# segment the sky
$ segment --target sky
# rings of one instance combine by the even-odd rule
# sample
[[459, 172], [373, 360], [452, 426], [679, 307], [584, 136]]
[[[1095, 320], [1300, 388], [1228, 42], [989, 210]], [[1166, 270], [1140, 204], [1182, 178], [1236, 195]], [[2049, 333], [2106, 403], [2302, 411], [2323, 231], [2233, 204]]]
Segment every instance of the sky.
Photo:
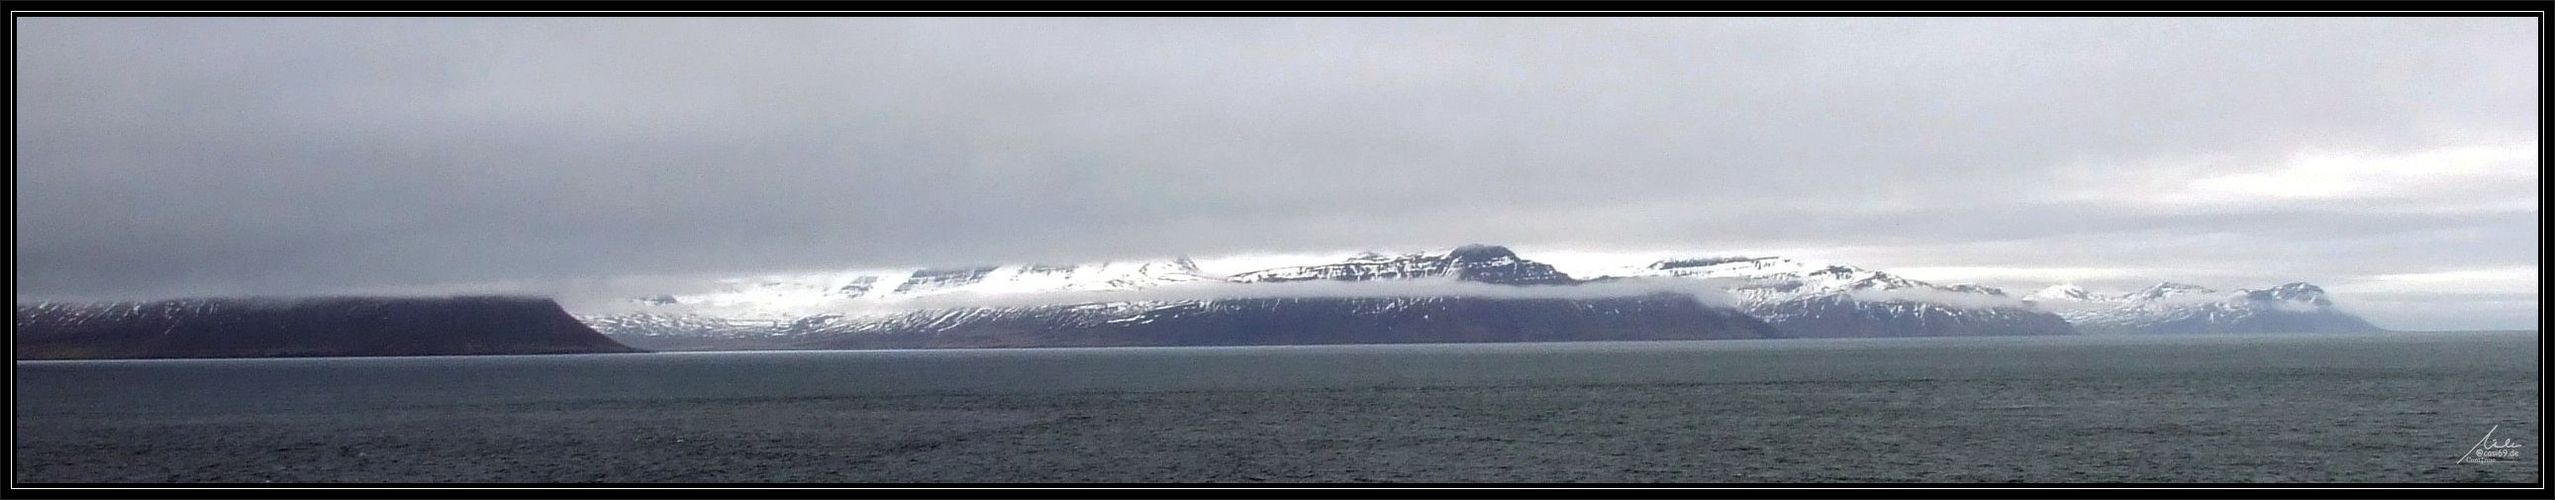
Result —
[[1888, 270], [1921, 279], [2029, 288], [2062, 282], [2124, 290], [2167, 279], [2229, 289], [2306, 280], [2383, 326], [2414, 329], [2533, 328], [2538, 319], [2538, 26], [2535, 18], [1793, 19], [678, 19], [96, 19], [37, 17], [16, 19], [13, 281], [19, 301], [226, 295], [303, 295], [400, 288], [999, 262], [1071, 262], [1184, 255], [1248, 262], [1252, 257], [1505, 243], [1532, 260], [1579, 261], [1651, 255], [1780, 255]]

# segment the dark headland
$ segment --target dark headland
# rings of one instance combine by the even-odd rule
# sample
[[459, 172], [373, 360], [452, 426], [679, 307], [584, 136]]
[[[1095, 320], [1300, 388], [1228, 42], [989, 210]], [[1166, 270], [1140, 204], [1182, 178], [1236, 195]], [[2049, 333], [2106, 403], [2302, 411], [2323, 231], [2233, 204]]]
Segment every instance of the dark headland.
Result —
[[534, 297], [462, 296], [458, 297], [344, 297], [288, 299], [243, 298], [189, 299], [143, 302], [17, 304], [13, 332], [14, 360], [94, 359], [553, 354], [643, 352], [614, 341], [577, 320], [551, 299]]

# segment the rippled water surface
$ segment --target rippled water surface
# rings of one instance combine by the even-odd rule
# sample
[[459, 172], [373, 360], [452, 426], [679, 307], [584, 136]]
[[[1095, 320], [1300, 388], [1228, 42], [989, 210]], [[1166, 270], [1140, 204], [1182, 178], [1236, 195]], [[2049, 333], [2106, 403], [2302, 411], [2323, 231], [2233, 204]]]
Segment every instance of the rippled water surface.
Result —
[[[2446, 332], [2373, 335], [2127, 336], [1251, 347], [661, 353], [616, 355], [17, 362], [15, 470], [19, 482], [1368, 482], [2535, 482], [2540, 478], [2538, 333]], [[2519, 444], [2517, 458], [2461, 461], [2481, 443]]]

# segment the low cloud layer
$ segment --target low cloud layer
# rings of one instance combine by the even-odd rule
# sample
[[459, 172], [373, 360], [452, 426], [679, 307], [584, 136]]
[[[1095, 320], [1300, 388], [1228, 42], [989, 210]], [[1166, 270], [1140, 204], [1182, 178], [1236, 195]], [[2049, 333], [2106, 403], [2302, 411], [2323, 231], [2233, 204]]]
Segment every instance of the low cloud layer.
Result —
[[1856, 290], [1849, 294], [1854, 300], [1877, 302], [1908, 301], [1938, 304], [1966, 308], [2007, 308], [2048, 309], [2046, 307], [2016, 298], [1930, 289], [1911, 288], [1907, 289], [1873, 290]]
[[[533, 290], [632, 276], [757, 274], [773, 271], [1440, 247], [1481, 241], [1532, 249], [1789, 255], [1888, 268], [2140, 269], [2167, 279], [2238, 285], [2537, 266], [2537, 22], [2534, 18], [2054, 19], [906, 19], [40, 18], [17, 21], [15, 283], [19, 300], [242, 294], [297, 295], [514, 282]], [[2027, 287], [2015, 278], [1946, 275], [1927, 278]]]

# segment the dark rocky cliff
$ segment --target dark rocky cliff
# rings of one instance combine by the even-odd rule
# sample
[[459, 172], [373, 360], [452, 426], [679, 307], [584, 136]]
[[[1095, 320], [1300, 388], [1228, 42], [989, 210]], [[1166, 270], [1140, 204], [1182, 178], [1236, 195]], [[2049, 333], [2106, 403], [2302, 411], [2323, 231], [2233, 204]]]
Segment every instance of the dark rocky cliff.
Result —
[[152, 302], [20, 304], [16, 307], [13, 336], [15, 359], [189, 358], [604, 353], [637, 352], [584, 325], [551, 300], [531, 297], [468, 296], [435, 298], [187, 299]]

